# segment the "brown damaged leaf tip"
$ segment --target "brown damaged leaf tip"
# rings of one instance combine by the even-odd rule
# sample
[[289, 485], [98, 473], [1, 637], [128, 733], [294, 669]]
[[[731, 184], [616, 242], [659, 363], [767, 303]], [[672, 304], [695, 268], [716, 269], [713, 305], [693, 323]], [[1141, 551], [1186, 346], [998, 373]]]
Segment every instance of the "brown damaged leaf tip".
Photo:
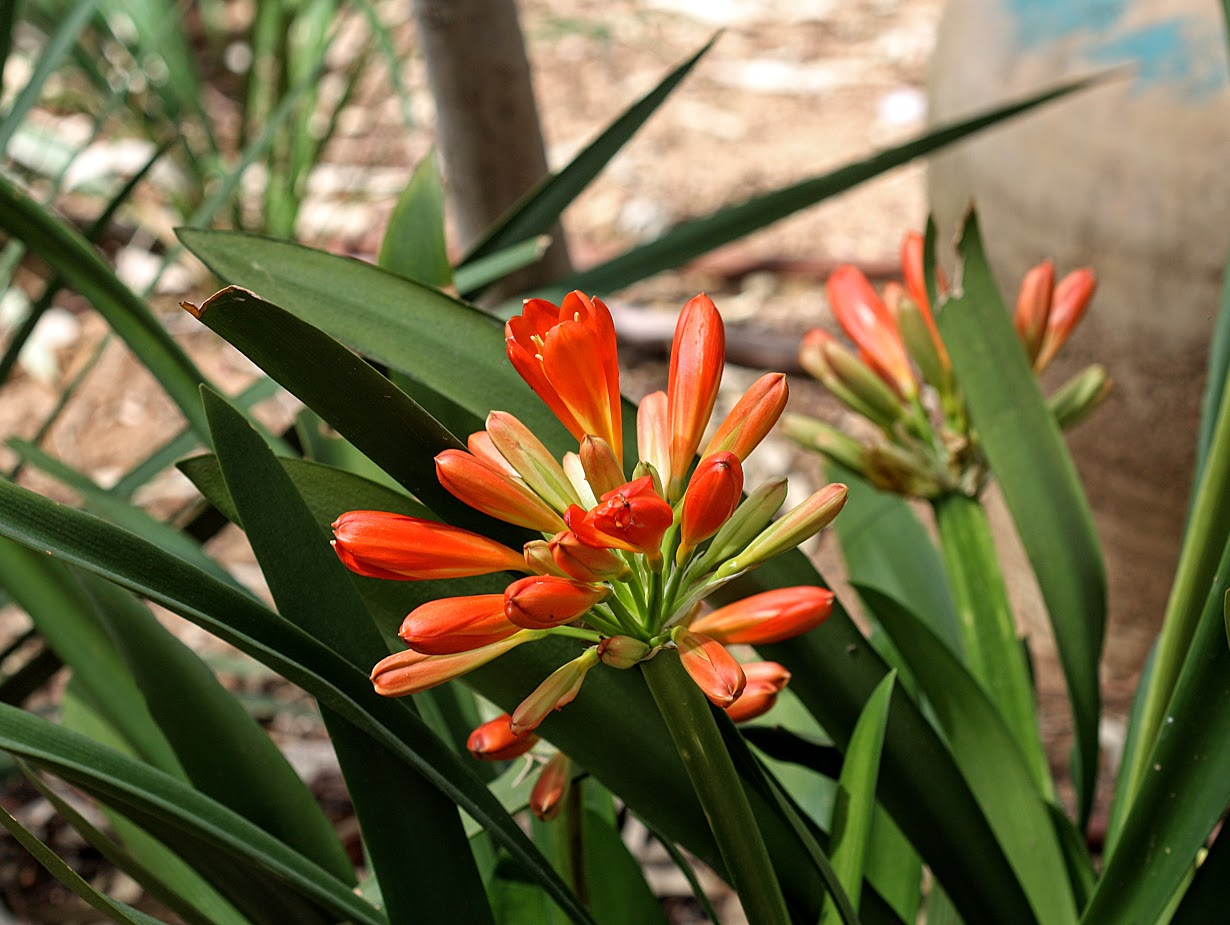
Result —
[[245, 296], [249, 296], [253, 298], [259, 298], [256, 294], [247, 289], [237, 286], [227, 286], [212, 295], [199, 306], [187, 301], [181, 301], [178, 305], [197, 319], [201, 320], [203, 316], [212, 303], [222, 297], [227, 296], [237, 301], [243, 301]]

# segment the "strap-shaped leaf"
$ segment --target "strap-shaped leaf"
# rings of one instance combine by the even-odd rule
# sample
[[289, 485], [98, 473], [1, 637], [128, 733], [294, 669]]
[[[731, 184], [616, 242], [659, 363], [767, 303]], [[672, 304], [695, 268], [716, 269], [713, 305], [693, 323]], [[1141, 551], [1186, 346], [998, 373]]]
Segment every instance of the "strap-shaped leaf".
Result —
[[444, 228], [444, 192], [438, 169], [436, 156], [433, 150], [417, 165], [399, 198], [382, 238], [378, 260], [380, 266], [409, 280], [446, 290], [453, 282], [453, 276], [447, 253]]
[[1004, 724], [997, 709], [956, 657], [922, 621], [898, 602], [870, 588], [859, 592], [910, 662], [957, 762], [1025, 888], [1040, 922], [1056, 925], [1076, 922], [1076, 907], [1062, 852], [1046, 803], [1040, 795], [1020, 747]]
[[[192, 621], [272, 668], [330, 707], [434, 783], [468, 813], [483, 823], [496, 841], [531, 868], [537, 851], [484, 786], [472, 776], [468, 768], [408, 710], [373, 695], [366, 669], [349, 662], [258, 603], [142, 539], [14, 485], [0, 481], [0, 534], [79, 566], [137, 592]], [[571, 894], [556, 878], [544, 884], [566, 906], [572, 902]]]
[[200, 435], [206, 433], [196, 388], [204, 377], [156, 319], [145, 304], [125, 286], [82, 235], [15, 187], [10, 181], [0, 178], [0, 226], [24, 242], [28, 249], [56, 268], [70, 286], [88, 300], [139, 358]]
[[313, 907], [339, 918], [377, 925], [385, 920], [376, 910], [355, 896], [348, 886], [239, 815], [204, 796], [181, 781], [26, 712], [0, 704], [0, 748], [66, 780], [133, 818], [138, 823], [174, 844], [177, 836], [193, 839], [203, 845], [225, 848], [228, 854], [277, 883], [290, 887], [311, 902]]
[[1225, 640], [1224, 613], [1230, 589], [1230, 547], [1227, 543], [1213, 579], [1197, 629], [1167, 708], [1144, 773], [1081, 925], [1108, 925], [1131, 921], [1156, 922], [1189, 873], [1201, 847], [1230, 804], [1230, 734], [1230, 653]]
[[[868, 847], [870, 840], [881, 751], [895, 676], [891, 671], [874, 691], [853, 731], [843, 762], [830, 830], [830, 855], [834, 871], [857, 909], [858, 897], [861, 892]], [[826, 904], [822, 922], [835, 922], [840, 917], [831, 902]]]
[[939, 324], [980, 440], [1012, 516], [1046, 602], [1068, 688], [1075, 731], [1072, 771], [1077, 791], [1078, 814], [1083, 824], [1091, 809], [1097, 770], [1100, 703], [1098, 671], [1106, 620], [1106, 584], [1100, 549], [1089, 507], [1071, 459], [1041, 393], [987, 264], [976, 218], [969, 217], [959, 245], [961, 263], [953, 291], [941, 308]]
[[[348, 575], [340, 568], [319, 520], [311, 513], [272, 451], [245, 418], [214, 392], [203, 390], [205, 408], [226, 485], [281, 614], [351, 661], [371, 665], [389, 652]], [[453, 803], [439, 790], [327, 709], [324, 717], [362, 827], [371, 865], [382, 886], [383, 900], [394, 922], [413, 916], [420, 922], [492, 922], [474, 859]], [[416, 831], [431, 831], [430, 840], [411, 835], [411, 820]], [[400, 876], [407, 868], [415, 872], [415, 878]], [[434, 883], [434, 889], [422, 890], [423, 882]]]
[[716, 41], [717, 35], [674, 69], [653, 89], [632, 105], [587, 146], [562, 170], [544, 179], [511, 208], [471, 249], [461, 262], [462, 266], [549, 231], [567, 206], [571, 204], [661, 105]]
[[0, 806], [0, 824], [46, 869], [58, 880], [89, 905], [112, 921], [126, 925], [164, 925], [159, 920], [99, 893], [40, 840], [19, 823], [6, 809]]
[[660, 272], [680, 266], [697, 257], [894, 168], [943, 147], [969, 135], [1096, 83], [1097, 77], [1075, 81], [981, 113], [967, 119], [933, 129], [921, 135], [820, 176], [809, 178], [717, 211], [708, 216], [680, 224], [657, 239], [561, 282], [560, 291], [577, 288], [602, 293], [620, 289]]

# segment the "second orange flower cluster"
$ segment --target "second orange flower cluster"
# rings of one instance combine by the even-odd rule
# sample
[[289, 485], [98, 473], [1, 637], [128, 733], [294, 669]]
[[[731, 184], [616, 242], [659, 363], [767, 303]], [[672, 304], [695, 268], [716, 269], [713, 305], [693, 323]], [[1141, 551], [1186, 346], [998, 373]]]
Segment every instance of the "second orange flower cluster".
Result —
[[[955, 491], [976, 495], [987, 475], [945, 345], [934, 322], [925, 275], [924, 240], [919, 233], [908, 233], [903, 241], [901, 258], [904, 283], [889, 282], [880, 296], [860, 270], [848, 264], [837, 268], [827, 281], [827, 294], [835, 317], [858, 351], [854, 353], [820, 327], [805, 334], [799, 353], [801, 365], [848, 407], [880, 428], [886, 439], [864, 445], [820, 421], [796, 415], [788, 417], [785, 430], [794, 439], [863, 474], [877, 486], [915, 497], [932, 497]], [[1083, 315], [1097, 286], [1093, 272], [1086, 267], [1071, 272], [1056, 284], [1053, 264], [1046, 260], [1029, 271], [1020, 287], [1013, 324], [1036, 374], [1047, 367]], [[1103, 368], [1092, 365], [1049, 399], [1059, 425], [1074, 425], [1104, 397], [1110, 387]], [[938, 287], [942, 295], [948, 284], [937, 268]]]
[[[701, 616], [703, 599], [738, 576], [805, 541], [829, 523], [845, 502], [845, 486], [829, 485], [774, 522], [786, 492], [785, 478], [772, 479], [744, 498], [743, 462], [774, 425], [786, 405], [785, 375], [766, 373], [746, 392], [697, 456], [712, 413], [724, 364], [725, 328], [713, 301], [701, 294], [684, 305], [675, 332], [667, 390], [647, 395], [638, 406], [635, 466], [627, 475], [614, 325], [604, 303], [573, 291], [560, 306], [534, 298], [506, 326], [507, 353], [514, 367], [579, 442], [558, 461], [529, 429], [509, 413], [491, 412], [484, 429], [468, 437], [467, 450], [447, 450], [435, 458], [440, 484], [469, 506], [538, 534], [519, 550], [447, 524], [382, 512], [351, 511], [333, 523], [336, 553], [349, 568], [362, 575], [407, 580], [469, 577], [503, 571], [522, 573], [502, 593], [446, 598], [425, 603], [406, 616], [399, 633], [409, 649], [380, 661], [372, 675], [377, 692], [390, 696], [414, 693], [458, 677], [519, 645], [555, 634], [577, 639], [588, 647], [545, 679], [507, 719], [508, 735], [525, 737], [551, 713], [576, 697], [588, 672], [599, 663], [625, 670], [671, 646], [706, 697], [739, 719], [766, 711], [790, 675], [772, 663], [741, 666], [725, 646], [781, 641], [820, 624], [830, 613], [833, 595], [820, 587], [795, 587], [766, 592]], [[509, 755], [514, 743], [486, 735], [492, 752]]]

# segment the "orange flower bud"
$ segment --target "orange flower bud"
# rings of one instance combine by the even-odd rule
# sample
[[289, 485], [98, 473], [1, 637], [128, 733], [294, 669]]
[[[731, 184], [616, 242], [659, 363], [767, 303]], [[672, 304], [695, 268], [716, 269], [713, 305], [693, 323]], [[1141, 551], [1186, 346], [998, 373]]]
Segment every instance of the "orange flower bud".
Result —
[[609, 594], [609, 588], [584, 583], [561, 577], [536, 575], [520, 579], [509, 585], [502, 596], [502, 611], [505, 617], [514, 624], [529, 629], [546, 629], [566, 624], [576, 620]]
[[606, 441], [588, 434], [580, 443], [579, 454], [585, 476], [595, 495], [600, 496], [617, 489], [627, 482], [621, 462], [615, 456], [611, 447]]
[[[904, 237], [901, 250], [901, 261], [904, 280], [910, 299], [917, 307], [930, 335], [943, 370], [950, 369], [951, 365], [946, 348], [941, 339], [932, 312], [926, 282], [924, 263], [925, 239], [919, 232], [908, 232]], [[937, 284], [941, 295], [948, 289], [947, 281], [942, 270], [937, 267]]]
[[437, 476], [443, 487], [466, 504], [491, 516], [512, 524], [548, 533], [555, 533], [564, 526], [558, 514], [520, 480], [464, 451], [450, 449], [444, 451], [435, 457]]
[[478, 648], [505, 638], [518, 631], [518, 627], [506, 618], [504, 611], [504, 597], [500, 594], [484, 594], [472, 596], [447, 598], [430, 601], [421, 605], [408, 614], [401, 626], [398, 636], [412, 649], [425, 654], [438, 655], [452, 654]]
[[667, 484], [667, 499], [677, 499], [683, 487], [683, 480], [699, 445], [716, 399], [725, 361], [725, 338], [724, 325], [716, 307], [708, 296], [701, 294], [686, 302], [679, 316], [673, 341], [668, 382], [670, 473], [662, 475]]
[[576, 697], [589, 670], [598, 663], [597, 648], [588, 648], [583, 654], [559, 667], [540, 684], [512, 713], [511, 730], [519, 735], [537, 728], [552, 711], [561, 709]]
[[548, 543], [555, 565], [566, 575], [583, 582], [595, 582], [621, 578], [629, 572], [628, 566], [619, 555], [606, 548], [596, 548], [584, 544], [572, 531], [561, 531]]
[[708, 637], [682, 627], [676, 627], [671, 635], [678, 648], [682, 665], [693, 680], [711, 702], [722, 708], [726, 708], [740, 696], [746, 684], [746, 678], [740, 665], [720, 643]]
[[728, 452], [717, 452], [704, 458], [694, 472], [683, 498], [680, 534], [681, 540], [675, 561], [682, 563], [696, 545], [712, 537], [731, 516], [740, 503], [744, 477], [738, 457]]
[[572, 778], [571, 762], [567, 755], [558, 751], [543, 767], [531, 791], [529, 807], [539, 821], [547, 822], [553, 820], [559, 813], [571, 788]]
[[529, 571], [534, 574], [543, 575], [556, 575], [562, 577], [573, 577], [559, 568], [554, 559], [550, 544], [544, 540], [533, 540], [526, 543], [523, 548], [524, 558]]
[[771, 430], [786, 407], [789, 391], [786, 375], [771, 371], [760, 377], [736, 403], [702, 453], [703, 459], [718, 451], [727, 451], [734, 454], [741, 461], [745, 460]]
[[542, 638], [544, 633], [521, 629], [512, 635], [480, 648], [449, 655], [429, 655], [412, 650], [396, 653], [381, 660], [373, 669], [371, 678], [376, 693], [389, 698], [418, 693], [459, 677], [495, 659], [518, 645]]
[[531, 490], [559, 511], [580, 500], [559, 463], [551, 453], [525, 425], [508, 412], [493, 411], [487, 416], [485, 433], [496, 452], [513, 473], [521, 477]]
[[539, 737], [533, 733], [517, 736], [512, 733], [509, 714], [505, 713], [475, 728], [467, 739], [467, 749], [475, 759], [490, 761], [499, 761], [512, 760], [525, 754], [539, 741]]
[[620, 669], [627, 669], [645, 659], [653, 651], [647, 643], [634, 637], [620, 635], [603, 638], [597, 648], [599, 660], [605, 665]]
[[389, 579], [414, 580], [468, 577], [503, 571], [526, 571], [521, 554], [503, 545], [474, 533], [437, 522], [391, 513], [372, 511], [352, 511], [342, 515], [332, 525], [335, 538], [332, 544], [341, 561], [354, 572], [364, 576]]
[[1014, 318], [1014, 326], [1032, 364], [1037, 358], [1047, 326], [1047, 321], [1050, 314], [1054, 290], [1054, 269], [1051, 260], [1045, 260], [1029, 270], [1020, 284]]
[[814, 586], [798, 586], [759, 593], [720, 608], [692, 622], [689, 628], [727, 645], [738, 644], [754, 645], [780, 642], [811, 630], [825, 621], [831, 613], [834, 597], [832, 591]]
[[1067, 274], [1056, 286], [1046, 330], [1034, 367], [1039, 373], [1050, 363], [1083, 315], [1096, 289], [1096, 277], [1092, 269], [1082, 268]]
[[521, 315], [511, 318], [505, 326], [507, 354], [515, 369], [579, 441], [588, 433], [601, 437], [622, 457], [622, 415], [615, 331], [610, 312], [602, 301], [575, 291], [566, 295], [560, 307], [541, 299], [526, 299]]
[[849, 264], [837, 268], [829, 277], [826, 288], [833, 313], [842, 327], [858, 347], [863, 357], [875, 372], [903, 398], [910, 399], [917, 394], [917, 385], [904, 347], [895, 320], [861, 271]]
[[739, 723], [757, 718], [768, 712], [775, 704], [779, 694], [787, 685], [792, 674], [783, 666], [775, 662], [755, 662], [742, 665], [747, 681], [743, 693], [726, 711], [732, 722]]
[[666, 392], [656, 391], [645, 396], [639, 404], [637, 417], [638, 451], [640, 461], [649, 464], [656, 472], [660, 483], [658, 489], [660, 493], [665, 490], [664, 483], [670, 476], [670, 444], [669, 413]]
[[610, 548], [645, 554], [652, 558], [658, 555], [663, 535], [672, 524], [674, 516], [671, 507], [653, 491], [651, 476], [644, 476], [603, 495], [599, 504], [588, 513], [577, 506], [570, 507], [564, 516], [569, 527], [584, 544], [599, 548]]
[[467, 439], [467, 448], [470, 453], [481, 461], [501, 471], [510, 476], [518, 476], [518, 472], [505, 458], [494, 444], [490, 435], [486, 430], [471, 433]]

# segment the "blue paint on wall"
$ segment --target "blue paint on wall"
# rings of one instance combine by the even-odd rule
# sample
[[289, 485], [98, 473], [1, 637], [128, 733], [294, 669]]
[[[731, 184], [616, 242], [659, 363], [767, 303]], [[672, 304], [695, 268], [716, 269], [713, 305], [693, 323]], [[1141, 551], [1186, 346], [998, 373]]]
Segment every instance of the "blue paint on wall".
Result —
[[1163, 88], [1191, 102], [1199, 102], [1223, 90], [1230, 82], [1222, 20], [1215, 5], [1211, 3], [1208, 16], [1174, 15], [1141, 24], [1137, 15], [1132, 25], [1124, 25], [1130, 13], [1128, 0], [1001, 0], [1003, 7], [1012, 18], [1019, 49], [1026, 54], [1061, 42], [1071, 48], [1074, 62], [1097, 68], [1133, 63], [1137, 70], [1133, 92]]

